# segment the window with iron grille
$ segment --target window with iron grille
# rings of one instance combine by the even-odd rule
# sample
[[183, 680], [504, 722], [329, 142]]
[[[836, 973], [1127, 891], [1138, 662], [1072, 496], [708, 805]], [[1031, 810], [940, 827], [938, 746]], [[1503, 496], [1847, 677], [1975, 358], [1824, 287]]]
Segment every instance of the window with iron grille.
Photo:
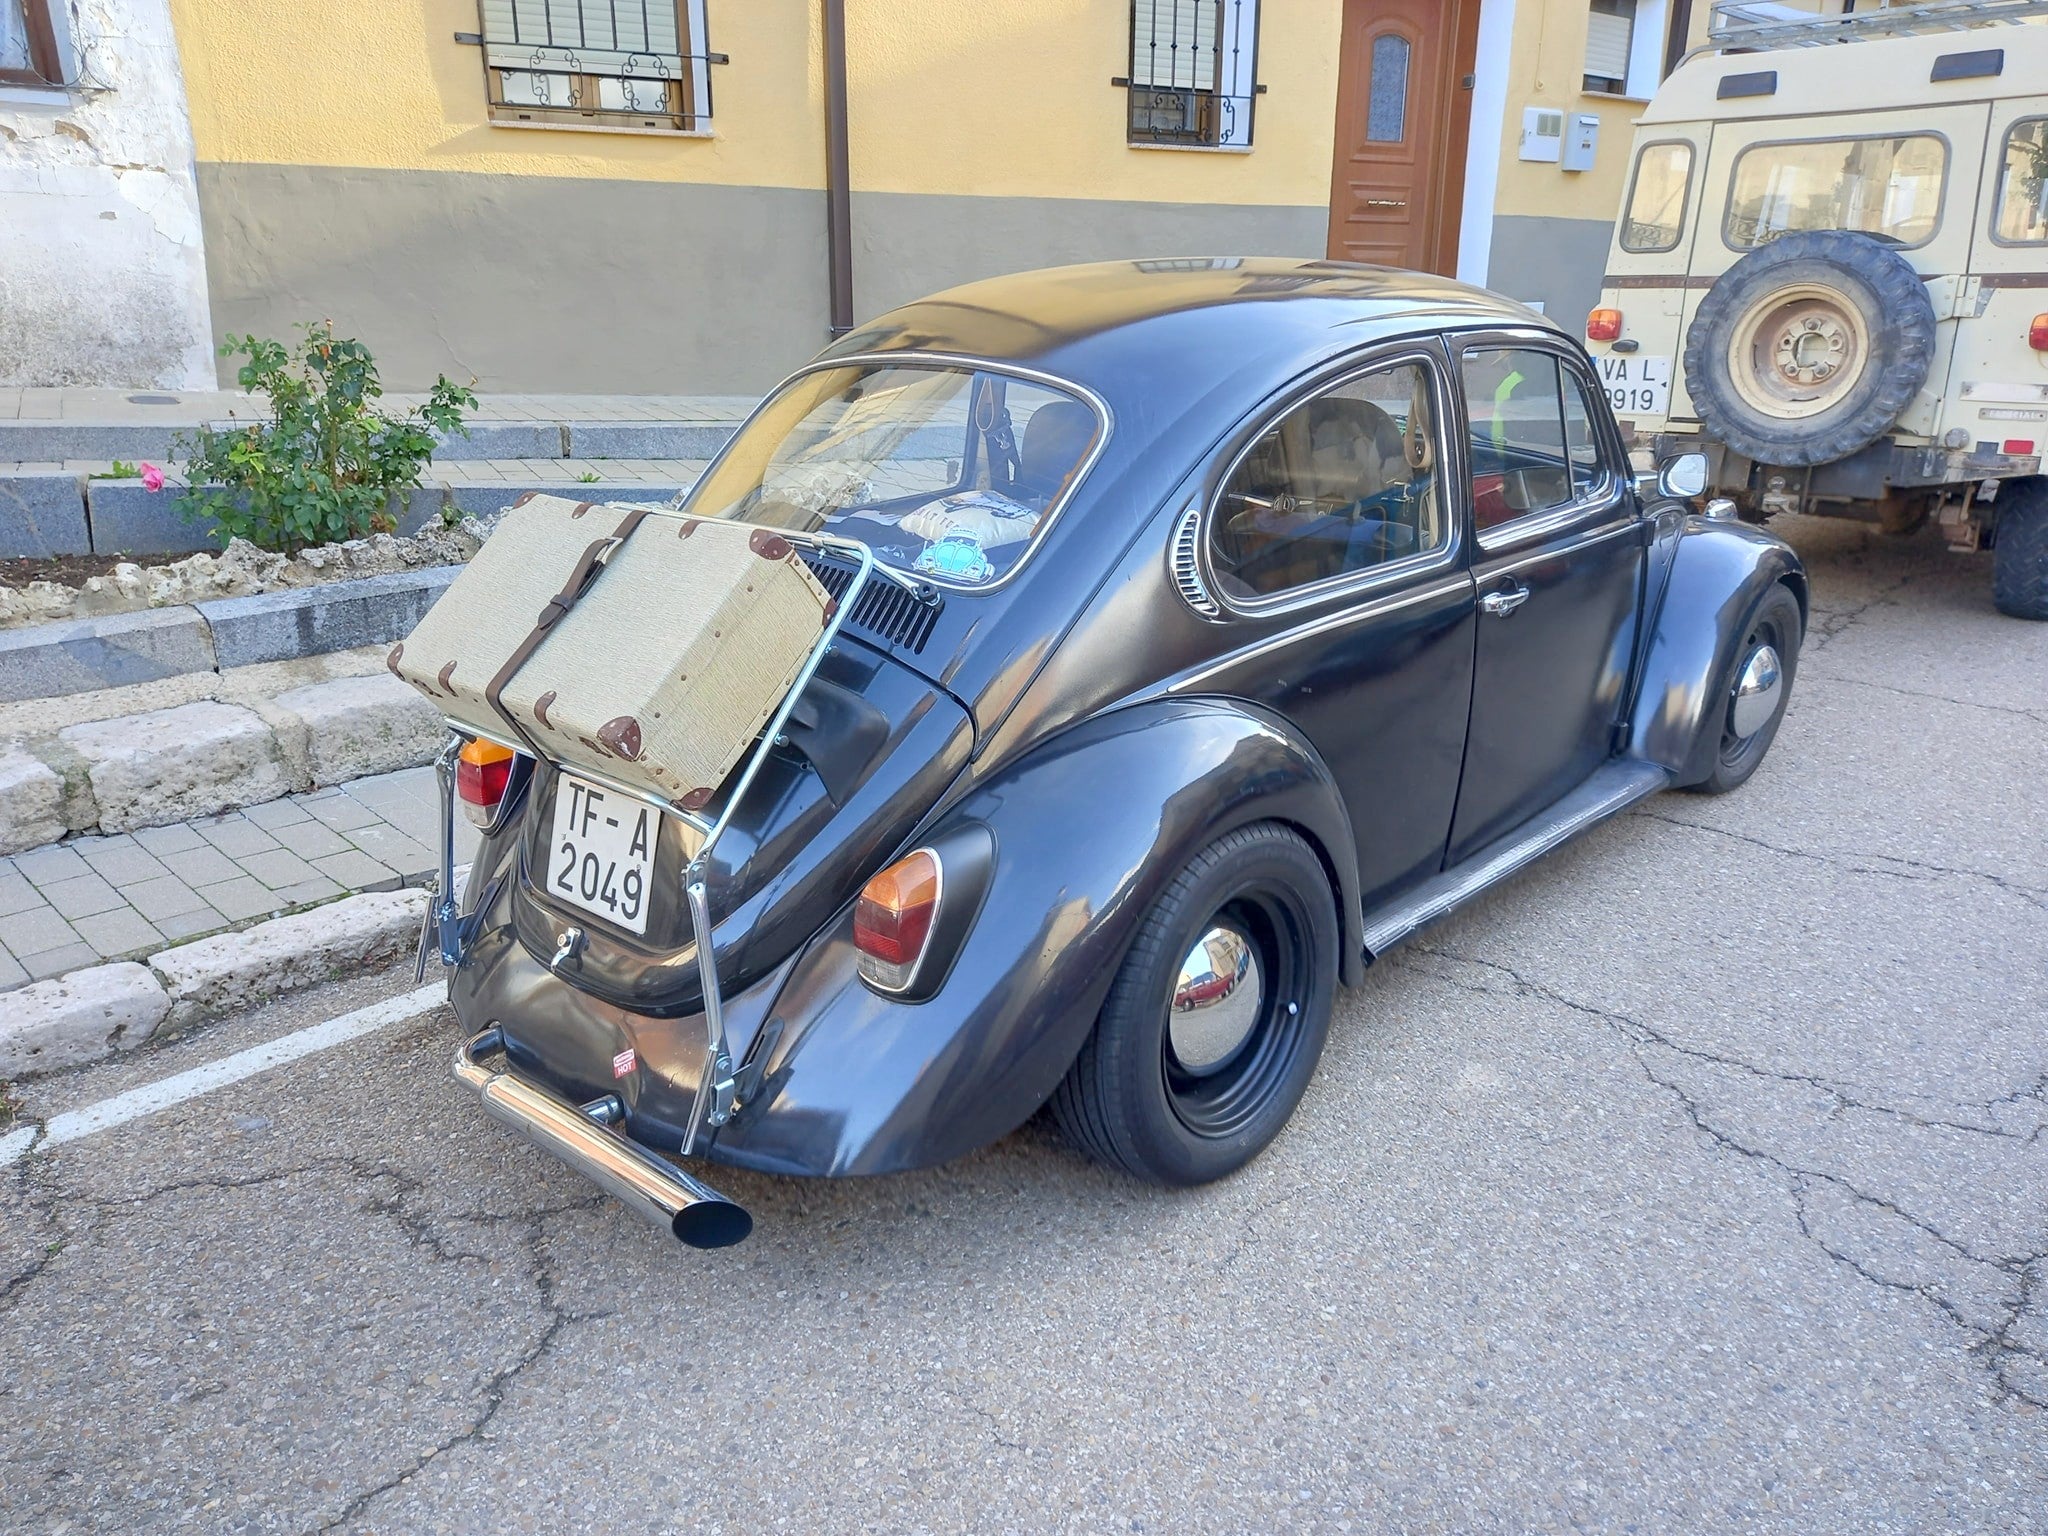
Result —
[[724, 59], [707, 51], [706, 0], [480, 0], [490, 117], [501, 124], [695, 132], [709, 130], [712, 109], [709, 66]]
[[58, 85], [64, 82], [65, 71], [59, 32], [63, 23], [62, 0], [0, 0], [0, 84], [34, 86]]
[[1117, 82], [1128, 92], [1128, 141], [1133, 144], [1245, 149], [1252, 145], [1259, 0], [1132, 0], [1129, 76]]

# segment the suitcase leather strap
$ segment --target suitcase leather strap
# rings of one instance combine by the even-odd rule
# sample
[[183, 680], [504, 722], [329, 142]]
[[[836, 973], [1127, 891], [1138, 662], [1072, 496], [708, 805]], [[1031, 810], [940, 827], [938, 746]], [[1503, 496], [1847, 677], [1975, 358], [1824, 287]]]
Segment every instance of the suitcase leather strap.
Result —
[[484, 689], [484, 698], [520, 741], [524, 742], [536, 761], [547, 761], [545, 752], [502, 702], [501, 692], [541, 645], [557, 622], [581, 599], [612, 554], [648, 514], [648, 508], [631, 509], [610, 534], [591, 543], [577, 561], [561, 591], [549, 599], [540, 611], [533, 629], [512, 652]]

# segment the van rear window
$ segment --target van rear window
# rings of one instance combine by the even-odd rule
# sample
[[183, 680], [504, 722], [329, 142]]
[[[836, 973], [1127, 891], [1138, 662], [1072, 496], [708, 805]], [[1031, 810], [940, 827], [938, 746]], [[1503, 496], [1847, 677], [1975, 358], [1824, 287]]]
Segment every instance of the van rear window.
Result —
[[1947, 156], [1946, 142], [1934, 134], [1907, 135], [1761, 144], [1746, 149], [1737, 157], [1724, 229], [1724, 240], [1735, 249], [1751, 249], [1797, 231], [1844, 230], [1869, 234], [1906, 249], [1929, 242], [1939, 225]]
[[2015, 123], [2007, 135], [2000, 169], [1993, 239], [2004, 244], [2048, 244], [2048, 118], [2034, 118]]
[[1633, 252], [1664, 252], [1677, 247], [1683, 230], [1686, 201], [1693, 158], [1692, 144], [1678, 140], [1646, 144], [1639, 153], [1624, 215], [1620, 241], [1622, 250]]

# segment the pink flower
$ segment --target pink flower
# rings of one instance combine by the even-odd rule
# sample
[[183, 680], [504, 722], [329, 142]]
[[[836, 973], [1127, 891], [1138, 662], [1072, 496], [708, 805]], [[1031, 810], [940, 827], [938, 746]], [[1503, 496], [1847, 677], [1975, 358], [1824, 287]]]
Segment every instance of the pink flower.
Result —
[[145, 462], [140, 465], [140, 477], [145, 488], [151, 492], [159, 492], [164, 488], [165, 476], [161, 468], [151, 463]]

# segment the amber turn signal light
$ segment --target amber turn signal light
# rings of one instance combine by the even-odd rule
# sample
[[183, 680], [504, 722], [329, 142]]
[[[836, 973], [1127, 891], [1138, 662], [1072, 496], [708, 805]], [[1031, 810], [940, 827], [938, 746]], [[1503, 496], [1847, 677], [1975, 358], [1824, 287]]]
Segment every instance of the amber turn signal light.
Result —
[[1585, 332], [1586, 338], [1591, 341], [1610, 342], [1617, 341], [1621, 337], [1623, 316], [1619, 309], [1602, 307], [1591, 310], [1587, 317]]
[[466, 817], [478, 826], [488, 828], [493, 822], [507, 789], [515, 753], [508, 748], [480, 739], [472, 739], [462, 748], [457, 761], [456, 786]]
[[854, 908], [854, 935], [862, 977], [882, 991], [902, 991], [913, 980], [930, 940], [942, 885], [942, 867], [935, 852], [920, 848], [881, 871], [865, 885]]
[[2048, 352], [2048, 312], [2034, 315], [2030, 323], [2028, 334], [2028, 341], [2031, 348], [2037, 351]]

